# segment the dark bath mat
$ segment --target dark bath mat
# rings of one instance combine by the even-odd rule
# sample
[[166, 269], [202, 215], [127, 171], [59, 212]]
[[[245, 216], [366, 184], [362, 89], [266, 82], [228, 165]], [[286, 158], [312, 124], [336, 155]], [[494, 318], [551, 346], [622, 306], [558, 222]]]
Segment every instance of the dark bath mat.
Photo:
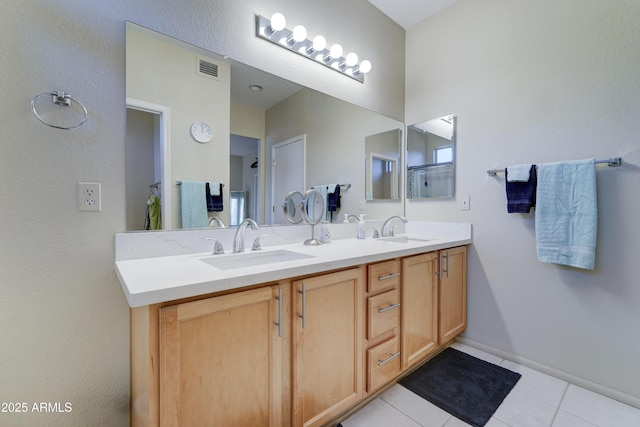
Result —
[[450, 348], [448, 348], [399, 382], [401, 385], [461, 420], [475, 427], [481, 427], [485, 425], [519, 379], [521, 375], [504, 368], [474, 357], [466, 353]]

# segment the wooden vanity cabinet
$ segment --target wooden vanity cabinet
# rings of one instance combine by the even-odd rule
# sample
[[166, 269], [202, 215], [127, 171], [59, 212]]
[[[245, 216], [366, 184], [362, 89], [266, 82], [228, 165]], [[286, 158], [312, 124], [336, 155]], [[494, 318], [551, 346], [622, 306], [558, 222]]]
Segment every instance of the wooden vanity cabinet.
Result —
[[157, 304], [131, 309], [131, 426], [219, 426], [309, 427], [330, 425], [365, 399], [401, 376], [404, 371], [422, 362], [438, 348], [450, 341], [466, 327], [466, 247], [459, 247], [274, 283], [226, 294]]
[[285, 403], [288, 380], [288, 359], [290, 334], [286, 331], [290, 313], [287, 308], [290, 284], [275, 285], [161, 308], [159, 315], [159, 375], [160, 381], [159, 394], [160, 426], [254, 426], [277, 427], [289, 424], [288, 407]]
[[322, 426], [359, 402], [363, 397], [362, 358], [362, 297], [363, 267], [305, 278], [293, 282], [293, 367], [293, 425], [309, 427], [314, 426]]
[[440, 268], [439, 281], [439, 344], [445, 344], [466, 329], [466, 318], [467, 294], [466, 289], [467, 253], [467, 246], [438, 251]]
[[431, 252], [402, 259], [402, 325], [401, 342], [402, 370], [406, 369], [421, 361], [438, 347], [438, 281], [436, 273], [437, 252]]
[[466, 246], [407, 257], [402, 260], [402, 333], [401, 337], [402, 369], [406, 369], [422, 361], [435, 350], [453, 339], [466, 328]]

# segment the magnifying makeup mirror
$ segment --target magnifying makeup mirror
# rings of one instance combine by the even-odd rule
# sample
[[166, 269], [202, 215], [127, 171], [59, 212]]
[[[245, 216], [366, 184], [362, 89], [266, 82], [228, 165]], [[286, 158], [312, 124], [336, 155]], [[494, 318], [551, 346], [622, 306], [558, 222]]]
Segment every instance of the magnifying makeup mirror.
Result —
[[314, 189], [310, 189], [305, 192], [301, 203], [302, 212], [302, 216], [305, 222], [311, 226], [311, 238], [304, 241], [304, 245], [318, 245], [323, 244], [317, 239], [315, 239], [314, 227], [321, 221], [324, 215], [325, 207], [324, 199], [319, 191]]
[[303, 221], [302, 211], [303, 213], [302, 204], [303, 196], [301, 192], [297, 191], [292, 191], [287, 194], [284, 201], [283, 208], [284, 216], [287, 221], [292, 224], [298, 224]]
[[311, 225], [311, 238], [304, 241], [304, 245], [319, 245], [322, 243], [315, 237], [314, 228], [323, 218], [325, 214], [325, 203], [321, 193], [314, 189], [310, 189], [303, 194], [298, 191], [290, 191], [285, 198], [283, 205], [284, 218], [291, 224], [298, 224], [302, 222]]

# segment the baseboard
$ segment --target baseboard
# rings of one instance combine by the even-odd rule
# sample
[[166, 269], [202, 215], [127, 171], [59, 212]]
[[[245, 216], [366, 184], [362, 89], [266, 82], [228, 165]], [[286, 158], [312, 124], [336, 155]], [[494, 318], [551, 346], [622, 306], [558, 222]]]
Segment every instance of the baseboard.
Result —
[[583, 388], [605, 396], [634, 407], [640, 409], [640, 398], [636, 397], [585, 379], [565, 372], [539, 363], [498, 349], [483, 344], [464, 337], [458, 336], [456, 341], [508, 360], [552, 376]]

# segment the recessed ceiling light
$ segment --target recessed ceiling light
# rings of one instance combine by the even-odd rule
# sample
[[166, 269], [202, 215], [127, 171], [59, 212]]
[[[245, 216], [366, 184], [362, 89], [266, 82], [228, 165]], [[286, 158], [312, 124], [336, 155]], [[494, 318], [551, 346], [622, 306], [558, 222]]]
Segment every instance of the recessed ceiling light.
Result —
[[258, 92], [263, 90], [263, 87], [259, 85], [255, 84], [251, 84], [253, 85], [249, 85], [249, 89], [252, 91], [254, 91]]

